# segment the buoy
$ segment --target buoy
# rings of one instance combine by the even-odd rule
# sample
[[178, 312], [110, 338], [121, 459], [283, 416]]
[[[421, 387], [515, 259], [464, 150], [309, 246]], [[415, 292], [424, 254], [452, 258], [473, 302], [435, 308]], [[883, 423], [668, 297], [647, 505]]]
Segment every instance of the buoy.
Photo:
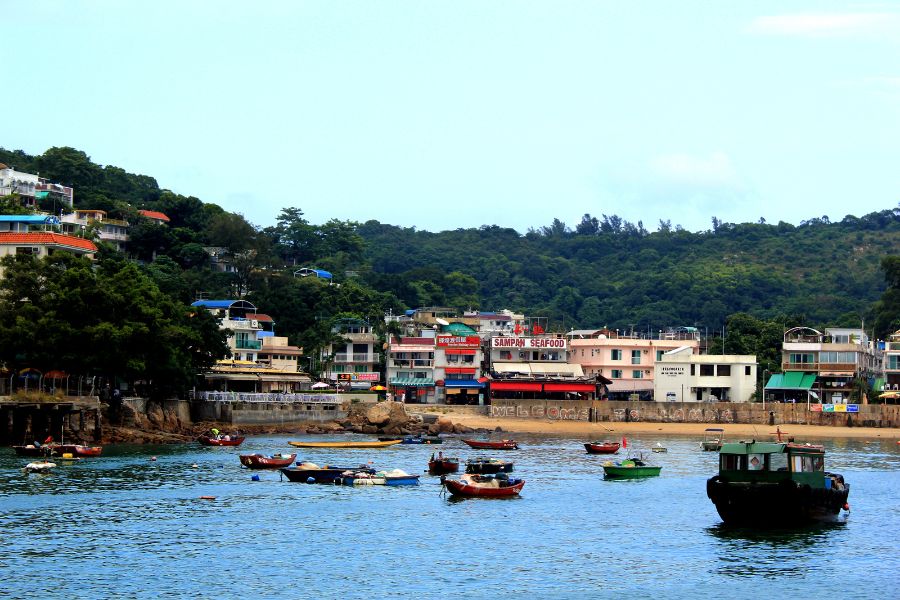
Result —
[[156, 461], [157, 459], [157, 457], [155, 456], [151, 456], [150, 459], [150, 461]]
[[202, 496], [198, 499], [205, 500], [214, 500], [217, 498], [214, 496]]
[[260, 481], [260, 479], [259, 475], [253, 475], [251, 478], [252, 481]]
[[310, 476], [310, 477], [307, 478], [306, 482], [309, 484], [315, 483], [315, 478]]
[[192, 464], [192, 468], [198, 468], [198, 464], [194, 463], [196, 464]]
[[851, 510], [850, 509], [850, 507], [849, 503], [845, 503], [843, 506], [843, 509], [847, 511]]

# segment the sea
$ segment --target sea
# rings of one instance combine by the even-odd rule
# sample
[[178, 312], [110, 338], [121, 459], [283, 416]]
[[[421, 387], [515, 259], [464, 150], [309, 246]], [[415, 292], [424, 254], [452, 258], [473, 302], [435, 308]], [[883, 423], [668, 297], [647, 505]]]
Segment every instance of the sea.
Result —
[[[399, 445], [382, 449], [299, 449], [298, 458], [321, 465], [371, 465], [378, 469], [399, 468], [422, 476], [418, 487], [350, 487], [290, 483], [276, 471], [250, 471], [240, 466], [238, 454], [288, 452], [290, 436], [250, 436], [240, 448], [207, 448], [195, 443], [164, 446], [110, 445], [100, 458], [61, 463], [47, 475], [23, 473], [22, 466], [30, 460], [0, 448], [0, 598], [357, 598], [490, 598], [515, 596], [549, 598], [750, 598], [769, 597], [900, 598], [900, 446], [892, 439], [826, 441], [826, 470], [841, 473], [851, 486], [848, 517], [838, 524], [777, 531], [737, 529], [724, 526], [705, 492], [706, 480], [717, 471], [717, 453], [700, 451], [699, 438], [643, 434], [627, 438], [628, 449], [663, 467], [659, 478], [612, 482], [603, 478], [602, 463], [611, 457], [585, 454], [581, 438], [519, 435], [520, 451], [475, 452], [453, 437], [441, 445]], [[509, 499], [454, 499], [443, 493], [439, 478], [425, 474], [429, 457], [436, 451], [463, 459], [489, 455], [515, 461], [515, 476], [527, 480], [520, 497]], [[667, 453], [650, 453], [659, 444]]]

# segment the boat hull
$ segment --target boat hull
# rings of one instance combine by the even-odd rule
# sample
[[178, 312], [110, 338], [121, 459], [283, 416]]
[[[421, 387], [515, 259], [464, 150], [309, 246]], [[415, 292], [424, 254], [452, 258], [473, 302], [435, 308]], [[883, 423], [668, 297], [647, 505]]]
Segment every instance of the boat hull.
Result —
[[401, 486], [418, 485], [419, 481], [419, 475], [408, 475], [406, 476], [388, 476], [384, 478], [386, 486]]
[[246, 438], [241, 436], [231, 438], [230, 440], [211, 438], [207, 436], [199, 436], [198, 441], [201, 445], [219, 447], [232, 447], [241, 445]]
[[240, 455], [240, 461], [242, 465], [250, 469], [270, 469], [281, 468], [290, 466], [296, 457], [296, 454], [293, 454], [279, 458], [270, 457], [257, 454]]
[[821, 523], [836, 522], [840, 520], [840, 512], [847, 502], [850, 485], [845, 483], [840, 489], [811, 488], [807, 485], [799, 485], [790, 479], [777, 483], [745, 483], [729, 482], [718, 475], [707, 480], [707, 495], [714, 504], [719, 515], [727, 525], [762, 527], [790, 527]]
[[291, 441], [287, 443], [293, 447], [304, 448], [378, 448], [389, 447], [401, 443], [401, 440], [389, 440], [385, 441], [363, 441], [331, 442], [299, 442]]
[[36, 447], [32, 445], [25, 445], [21, 446], [12, 446], [17, 456], [34, 457], [42, 457], [51, 455], [53, 446], [44, 446]]
[[374, 469], [362, 469], [358, 467], [337, 467], [310, 469], [304, 469], [299, 467], [280, 468], [279, 472], [291, 482], [325, 484], [340, 484], [345, 477], [352, 478], [345, 475], [347, 472], [356, 473], [362, 472], [375, 473]]
[[459, 497], [468, 497], [499, 498], [517, 496], [521, 491], [525, 484], [525, 480], [519, 480], [515, 483], [504, 487], [483, 487], [465, 484], [464, 482], [455, 480], [445, 480], [444, 484], [451, 495]]
[[603, 465], [605, 479], [635, 479], [659, 476], [662, 467], [656, 466], [635, 466], [631, 467], [614, 465]]
[[429, 473], [433, 475], [439, 475], [459, 472], [459, 459], [437, 459], [435, 460], [429, 461]]
[[507, 450], [514, 450], [520, 448], [515, 440], [492, 441], [487, 441], [469, 440], [463, 439], [462, 441], [473, 449]]
[[102, 447], [98, 446], [92, 447], [79, 445], [65, 444], [61, 444], [61, 445], [54, 447], [53, 453], [60, 456], [70, 454], [74, 457], [97, 457], [102, 455]]
[[399, 440], [401, 444], [443, 444], [443, 439], [437, 436], [409, 436], [404, 438], [394, 437], [383, 437], [379, 438], [379, 441], [392, 441]]
[[585, 443], [584, 446], [588, 454], [616, 454], [620, 448], [620, 443], [616, 442], [604, 442], [602, 443]]

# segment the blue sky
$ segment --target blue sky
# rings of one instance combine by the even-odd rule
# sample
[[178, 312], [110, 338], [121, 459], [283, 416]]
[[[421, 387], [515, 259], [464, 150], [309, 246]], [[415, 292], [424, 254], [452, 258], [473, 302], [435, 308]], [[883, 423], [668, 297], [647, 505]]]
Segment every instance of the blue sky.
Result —
[[38, 154], [50, 147], [68, 145], [86, 151], [93, 161], [156, 177], [161, 187], [219, 204], [262, 226], [273, 224], [282, 206], [299, 206], [314, 224], [333, 218], [390, 223], [433, 231], [495, 224], [525, 231], [559, 218], [574, 228], [583, 213], [617, 215], [655, 230], [661, 218], [691, 230], [709, 229], [712, 215], [729, 222], [800, 220], [826, 215], [833, 220], [896, 207], [900, 196], [900, 3], [731, 1], [445, 2], [303, 2], [0, 0], [3, 28], [2, 71], [7, 81], [0, 99], [0, 146]]

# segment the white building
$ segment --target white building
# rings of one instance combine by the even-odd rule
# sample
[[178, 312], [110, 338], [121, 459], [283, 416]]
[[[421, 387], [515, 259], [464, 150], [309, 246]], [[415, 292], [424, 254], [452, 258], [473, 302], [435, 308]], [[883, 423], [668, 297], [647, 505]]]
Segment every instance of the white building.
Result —
[[665, 353], [654, 363], [654, 399], [658, 402], [688, 402], [719, 401], [742, 402], [750, 401], [756, 391], [757, 375], [757, 364], [755, 355], [701, 355], [693, 354], [693, 347], [685, 346]]

